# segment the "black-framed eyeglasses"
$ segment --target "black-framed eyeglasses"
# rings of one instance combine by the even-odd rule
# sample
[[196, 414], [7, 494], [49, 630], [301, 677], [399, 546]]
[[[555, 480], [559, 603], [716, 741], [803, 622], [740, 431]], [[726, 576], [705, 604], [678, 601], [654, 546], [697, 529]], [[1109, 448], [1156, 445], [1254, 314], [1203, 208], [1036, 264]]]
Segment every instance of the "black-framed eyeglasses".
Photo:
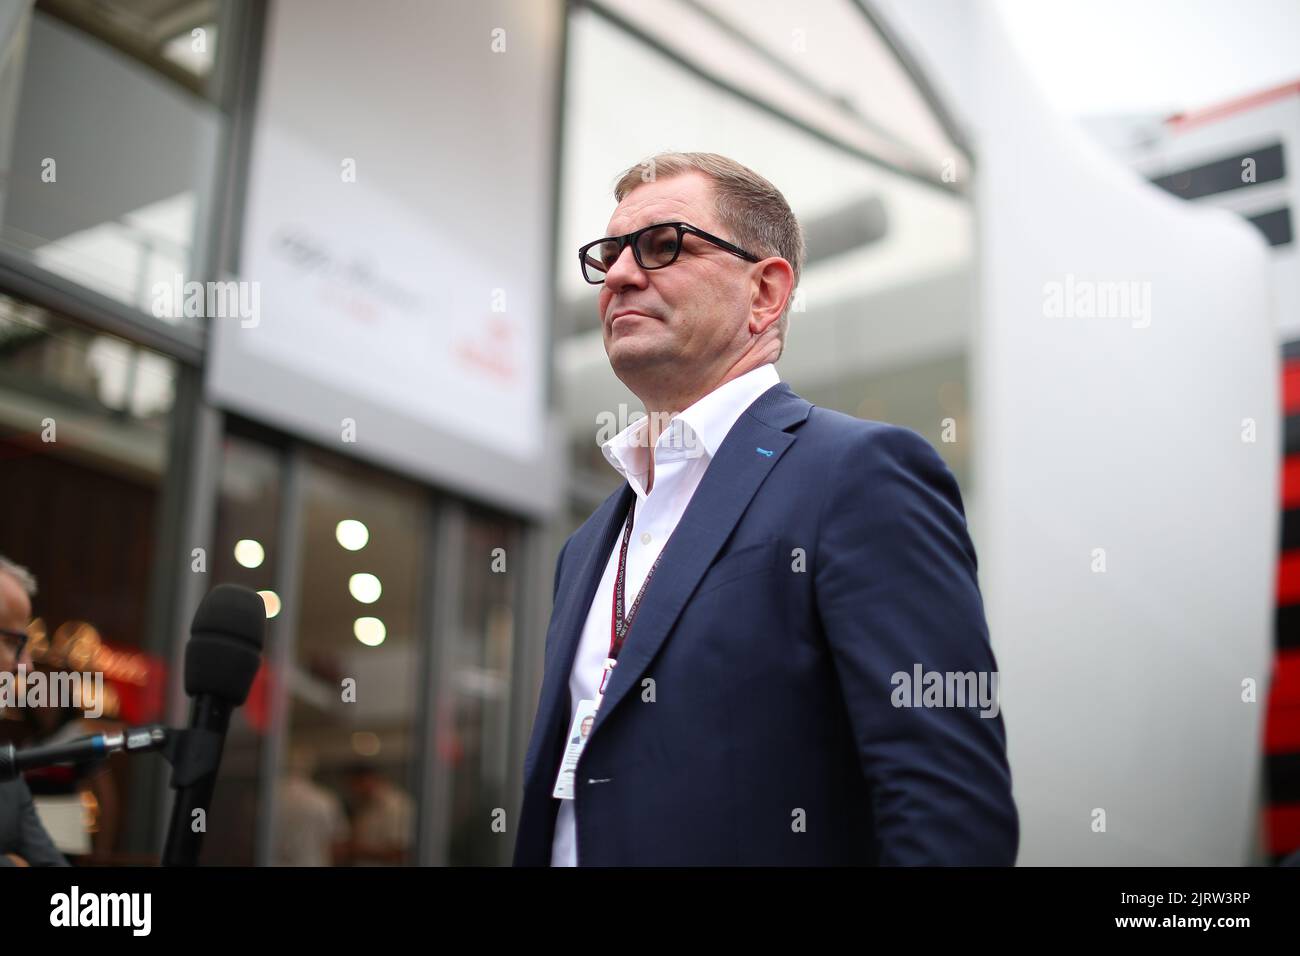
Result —
[[29, 633], [26, 631], [19, 631], [14, 629], [4, 628], [0, 628], [0, 636], [15, 642], [14, 656], [15, 660], [20, 660], [29, 638]]
[[612, 267], [628, 244], [632, 245], [635, 260], [643, 270], [653, 270], [667, 267], [677, 260], [682, 250], [684, 234], [692, 234], [713, 244], [732, 254], [751, 262], [759, 262], [759, 258], [731, 243], [685, 222], [674, 221], [653, 224], [622, 236], [602, 238], [582, 246], [578, 252], [583, 277], [590, 284], [603, 284], [608, 269]]

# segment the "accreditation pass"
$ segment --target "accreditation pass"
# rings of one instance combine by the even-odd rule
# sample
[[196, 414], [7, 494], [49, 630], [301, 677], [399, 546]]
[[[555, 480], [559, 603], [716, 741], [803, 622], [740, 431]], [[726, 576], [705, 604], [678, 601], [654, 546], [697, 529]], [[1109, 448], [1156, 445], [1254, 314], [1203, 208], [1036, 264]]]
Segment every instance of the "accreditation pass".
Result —
[[566, 740], [566, 747], [552, 796], [556, 798], [570, 800], [575, 799], [575, 788], [574, 783], [577, 764], [589, 737], [598, 704], [597, 700], [585, 699], [579, 701]]

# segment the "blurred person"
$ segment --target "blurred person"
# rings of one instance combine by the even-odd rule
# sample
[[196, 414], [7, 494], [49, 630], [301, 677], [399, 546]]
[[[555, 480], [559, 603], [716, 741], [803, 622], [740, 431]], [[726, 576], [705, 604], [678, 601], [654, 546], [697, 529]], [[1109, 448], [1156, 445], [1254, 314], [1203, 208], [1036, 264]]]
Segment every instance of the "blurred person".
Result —
[[931, 445], [914, 431], [818, 408], [795, 394], [776, 372], [805, 253], [802, 229], [780, 191], [757, 173], [717, 153], [667, 153], [626, 170], [618, 180], [606, 235], [578, 251], [584, 279], [596, 286], [604, 347], [613, 372], [643, 403], [647, 414], [601, 445], [622, 484], [559, 550], [541, 696], [524, 768], [524, 796], [514, 855], [515, 865], [1013, 864], [1020, 834], [1001, 715], [969, 706], [918, 707], [895, 692], [917, 669], [997, 680], [960, 493], [953, 475]]
[[[0, 866], [67, 866], [68, 862], [54, 845], [36, 811], [31, 793], [25, 781], [20, 777], [12, 781], [0, 782]], [[37, 592], [36, 579], [26, 568], [0, 556], [0, 672], [15, 675], [31, 669], [31, 657], [27, 642], [27, 629], [32, 617], [31, 599]]]
[[353, 766], [348, 773], [348, 785], [354, 801], [351, 835], [340, 853], [340, 862], [356, 866], [401, 865], [408, 861], [414, 835], [414, 805], [410, 797], [400, 788], [391, 782], [379, 768], [371, 764], [362, 763]]
[[[108, 757], [73, 764], [63, 764], [35, 769], [25, 775], [34, 797], [77, 795], [87, 812], [83, 816], [83, 827], [93, 857], [109, 857], [115, 848], [120, 810], [117, 789]], [[118, 732], [126, 728], [121, 722], [87, 718], [77, 707], [50, 706], [25, 708], [26, 719], [33, 732], [26, 746], [64, 744], [93, 734]]]
[[348, 826], [341, 800], [331, 791], [312, 779], [315, 771], [315, 757], [307, 747], [296, 746], [291, 749], [284, 778], [280, 782], [277, 804], [276, 840], [274, 854], [274, 865], [319, 867], [332, 865], [337, 857], [343, 855], [348, 834]]

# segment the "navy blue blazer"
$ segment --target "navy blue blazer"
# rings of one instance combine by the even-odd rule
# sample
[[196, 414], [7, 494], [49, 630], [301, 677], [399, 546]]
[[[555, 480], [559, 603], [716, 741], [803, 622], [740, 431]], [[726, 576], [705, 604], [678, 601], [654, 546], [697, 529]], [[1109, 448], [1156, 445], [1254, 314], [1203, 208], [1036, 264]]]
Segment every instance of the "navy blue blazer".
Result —
[[[934, 448], [914, 431], [813, 406], [780, 382], [755, 400], [727, 434], [669, 541], [612, 675], [575, 775], [579, 865], [660, 865], [1013, 864], [1020, 839], [1001, 716], [981, 716], [981, 708], [897, 706], [898, 672], [996, 672], [958, 485]], [[559, 801], [551, 796], [571, 715], [569, 678], [584, 621], [635, 492], [625, 483], [567, 540], [558, 557], [539, 705], [524, 766], [524, 790], [514, 865], [548, 865]]]

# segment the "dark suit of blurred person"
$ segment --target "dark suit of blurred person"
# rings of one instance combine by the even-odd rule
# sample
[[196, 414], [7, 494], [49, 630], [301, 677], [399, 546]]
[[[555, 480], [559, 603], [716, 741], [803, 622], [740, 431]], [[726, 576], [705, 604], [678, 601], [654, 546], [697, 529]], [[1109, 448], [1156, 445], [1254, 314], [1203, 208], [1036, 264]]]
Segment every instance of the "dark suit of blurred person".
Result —
[[[28, 784], [20, 779], [0, 783], [0, 866], [67, 866], [67, 861], [55, 847], [38, 816]], [[26, 645], [26, 632], [32, 616], [31, 597], [35, 594], [36, 584], [29, 571], [0, 556], [0, 670], [12, 674], [21, 666], [30, 670], [31, 658]]]

